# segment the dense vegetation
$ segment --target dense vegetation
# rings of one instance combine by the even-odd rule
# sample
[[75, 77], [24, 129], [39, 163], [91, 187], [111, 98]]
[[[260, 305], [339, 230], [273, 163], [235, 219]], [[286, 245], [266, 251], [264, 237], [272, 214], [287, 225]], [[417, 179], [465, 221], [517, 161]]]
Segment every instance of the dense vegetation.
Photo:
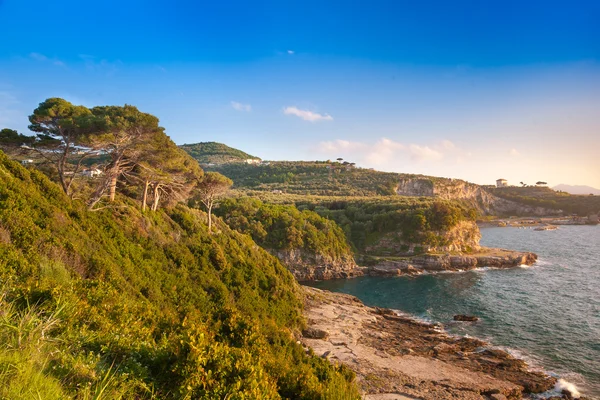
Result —
[[242, 162], [249, 159], [259, 160], [259, 158], [248, 154], [242, 151], [217, 142], [199, 142], [201, 143], [190, 144], [186, 144], [179, 146], [200, 163], [203, 164], [221, 164]]
[[357, 168], [348, 163], [332, 162], [294, 162], [282, 161], [280, 162], [272, 162], [268, 165], [229, 164], [211, 167], [215, 170], [232, 179], [236, 188], [241, 188], [266, 191], [280, 190], [287, 193], [300, 194], [348, 196], [367, 196], [396, 194], [394, 190], [400, 175], [396, 173], [389, 173], [365, 169]]
[[221, 216], [230, 227], [251, 235], [254, 241], [263, 247], [276, 250], [303, 249], [313, 254], [323, 256], [329, 259], [341, 259], [352, 255], [351, 249], [343, 232], [336, 223], [322, 217], [313, 211], [307, 210], [300, 211], [294, 205], [274, 204], [267, 204], [255, 198], [243, 197], [237, 199], [231, 198], [223, 201], [217, 210], [217, 214]]
[[0, 398], [174, 398], [336, 398], [357, 397], [349, 382], [351, 376], [343, 369], [337, 369], [321, 358], [306, 355], [291, 334], [302, 326], [300, 303], [294, 279], [277, 260], [256, 246], [249, 237], [232, 232], [222, 223], [218, 224], [219, 234], [209, 234], [204, 213], [181, 206], [145, 215], [125, 197], [117, 210], [88, 211], [83, 203], [70, 200], [60, 188], [35, 169], [26, 169], [0, 153], [0, 267], [2, 314], [0, 360]]
[[546, 187], [506, 187], [492, 189], [492, 193], [497, 196], [503, 198], [532, 206], [563, 210], [565, 213], [583, 216], [600, 213], [600, 196], [586, 195], [574, 195], [564, 192], [556, 191]]
[[[359, 398], [350, 372], [319, 357], [306, 354], [295, 338], [303, 325], [300, 294], [292, 275], [273, 257], [258, 247], [248, 236], [237, 233], [218, 220], [211, 232], [206, 213], [181, 204], [199, 202], [212, 205], [232, 182], [217, 173], [204, 174], [196, 162], [168, 138], [155, 117], [129, 105], [86, 108], [55, 98], [42, 102], [29, 118], [36, 136], [26, 136], [6, 129], [0, 132], [0, 147], [10, 150], [13, 157], [29, 156], [35, 160], [29, 169], [0, 152], [0, 384], [0, 398], [15, 399], [116, 399], [121, 398], [152, 399]], [[96, 177], [80, 173], [88, 160], [99, 160]]]
[[[248, 230], [252, 233], [251, 225], [261, 221], [260, 213], [246, 210], [248, 204], [258, 204], [258, 208], [271, 209], [299, 218], [297, 213], [311, 211], [326, 219], [335, 222], [342, 230], [356, 255], [360, 256], [368, 252], [367, 247], [372, 255], [376, 255], [379, 250], [385, 251], [377, 246], [378, 242], [387, 235], [393, 233], [396, 240], [398, 249], [407, 248], [409, 244], [415, 244], [421, 247], [445, 245], [443, 234], [462, 221], [474, 221], [477, 216], [475, 210], [459, 202], [443, 201], [428, 197], [421, 198], [398, 196], [355, 197], [317, 196], [279, 194], [257, 191], [240, 193], [241, 199], [224, 203], [227, 211], [223, 210], [223, 215], [243, 215], [248, 221]], [[275, 207], [275, 205], [294, 205], [299, 211], [292, 208]], [[265, 204], [251, 200], [247, 197], [260, 198]], [[235, 227], [237, 222], [231, 221]]]

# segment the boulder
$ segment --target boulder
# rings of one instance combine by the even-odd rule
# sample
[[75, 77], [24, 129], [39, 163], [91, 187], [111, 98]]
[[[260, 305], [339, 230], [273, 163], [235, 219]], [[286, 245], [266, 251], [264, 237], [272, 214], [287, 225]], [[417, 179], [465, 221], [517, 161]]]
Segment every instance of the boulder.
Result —
[[462, 315], [460, 314], [458, 315], [454, 315], [453, 320], [455, 321], [470, 322], [474, 322], [479, 320], [479, 318], [475, 316], [466, 315]]
[[324, 330], [311, 327], [308, 327], [308, 328], [302, 331], [302, 333], [303, 337], [311, 339], [326, 339], [329, 335], [327, 334], [329, 333]]

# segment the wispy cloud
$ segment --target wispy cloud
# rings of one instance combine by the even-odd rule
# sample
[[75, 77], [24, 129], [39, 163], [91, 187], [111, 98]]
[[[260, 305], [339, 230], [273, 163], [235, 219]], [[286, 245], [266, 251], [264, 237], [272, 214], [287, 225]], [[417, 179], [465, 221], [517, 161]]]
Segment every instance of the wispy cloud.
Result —
[[99, 59], [93, 55], [83, 54], [79, 54], [79, 58], [83, 61], [86, 68], [90, 71], [102, 73], [106, 74], [107, 76], [111, 76], [115, 74], [123, 64], [120, 60], [111, 61], [104, 59]]
[[295, 54], [295, 51], [291, 50], [287, 50], [287, 54], [291, 55]]
[[513, 148], [509, 151], [509, 155], [515, 157], [519, 156], [520, 154], [520, 153], [517, 149]]
[[355, 142], [344, 140], [326, 141], [320, 142], [317, 146], [316, 150], [322, 153], [326, 153], [332, 156], [340, 155], [354, 157], [365, 163], [372, 165], [380, 165], [385, 164], [397, 158], [407, 158], [414, 162], [433, 162], [442, 160], [444, 157], [457, 155], [462, 152], [453, 142], [446, 140], [430, 145], [426, 145], [411, 143], [401, 143], [388, 138], [383, 137], [373, 143], [359, 142]]
[[283, 109], [284, 115], [293, 115], [301, 118], [304, 120], [312, 122], [325, 121], [332, 121], [333, 117], [327, 114], [322, 114], [314, 112], [307, 110], [303, 110], [298, 108], [294, 106], [288, 106]]
[[250, 104], [244, 104], [239, 102], [233, 101], [230, 102], [230, 103], [233, 109], [244, 112], [249, 112], [253, 109], [252, 108]]
[[40, 53], [34, 52], [33, 52], [29, 54], [29, 58], [39, 62], [50, 62], [54, 65], [62, 67], [66, 66], [66, 64], [62, 61], [55, 57], [53, 58], [48, 57], [45, 55]]
[[39, 53], [33, 52], [29, 54], [29, 57], [35, 60], [40, 61], [45, 61], [49, 59], [44, 55]]

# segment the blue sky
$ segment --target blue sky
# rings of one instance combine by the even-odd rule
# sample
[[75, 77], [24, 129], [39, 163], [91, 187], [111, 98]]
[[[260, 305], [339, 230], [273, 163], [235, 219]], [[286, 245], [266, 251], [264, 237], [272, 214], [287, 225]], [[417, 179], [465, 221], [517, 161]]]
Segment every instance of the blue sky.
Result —
[[500, 176], [515, 184], [519, 181], [600, 185], [600, 2], [594, 1], [302, 1], [105, 1], [100, 2], [0, 0], [0, 125], [26, 132], [28, 114], [46, 97], [61, 97], [86, 106], [129, 103], [158, 116], [170, 135], [178, 144], [217, 140], [267, 159], [324, 159], [341, 157], [376, 169], [462, 178], [479, 183], [491, 183]]

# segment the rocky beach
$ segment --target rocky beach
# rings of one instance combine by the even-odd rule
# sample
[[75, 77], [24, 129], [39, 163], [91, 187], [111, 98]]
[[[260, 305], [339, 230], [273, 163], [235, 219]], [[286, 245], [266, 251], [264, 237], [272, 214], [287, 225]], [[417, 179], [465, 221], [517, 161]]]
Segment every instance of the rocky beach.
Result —
[[[446, 333], [442, 326], [425, 323], [399, 314], [393, 310], [366, 306], [354, 296], [303, 287], [305, 298], [305, 316], [309, 325], [303, 332], [302, 343], [316, 354], [328, 359], [333, 363], [343, 363], [356, 373], [357, 381], [367, 400], [407, 399], [492, 399], [496, 400], [509, 399], [532, 398], [555, 387], [557, 380], [539, 371], [532, 371], [525, 362], [512, 356], [504, 351], [492, 348], [487, 343], [473, 338], [453, 336]], [[570, 392], [564, 391], [561, 395], [550, 398], [572, 399]]]

